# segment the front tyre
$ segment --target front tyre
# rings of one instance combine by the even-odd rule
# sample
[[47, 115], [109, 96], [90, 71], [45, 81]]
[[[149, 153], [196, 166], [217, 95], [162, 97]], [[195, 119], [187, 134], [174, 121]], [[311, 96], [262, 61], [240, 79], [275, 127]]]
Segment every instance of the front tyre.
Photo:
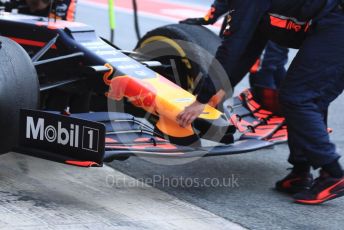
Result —
[[4, 153], [10, 151], [17, 143], [19, 128], [19, 112], [21, 108], [32, 109], [37, 108], [39, 99], [39, 84], [36, 71], [29, 56], [21, 46], [9, 39], [4, 37], [0, 37], [0, 130], [0, 153]]
[[171, 66], [169, 68], [158, 71], [161, 75], [176, 83], [189, 92], [197, 94], [199, 86], [203, 76], [209, 73], [209, 69], [217, 50], [221, 43], [221, 39], [214, 33], [208, 29], [202, 26], [182, 24], [174, 24], [170, 25], [164, 26], [155, 29], [147, 33], [137, 44], [136, 51], [145, 55], [155, 61], [159, 61], [165, 66]]

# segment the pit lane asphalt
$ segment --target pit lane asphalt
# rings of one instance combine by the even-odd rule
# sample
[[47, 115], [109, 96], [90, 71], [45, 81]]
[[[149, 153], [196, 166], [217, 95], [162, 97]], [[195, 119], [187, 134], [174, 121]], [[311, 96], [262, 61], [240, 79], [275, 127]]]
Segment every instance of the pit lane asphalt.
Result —
[[[252, 153], [233, 156], [206, 158], [182, 165], [169, 165], [158, 164], [134, 157], [124, 162], [114, 162], [108, 165], [115, 169], [143, 181], [151, 182], [156, 179], [153, 186], [166, 192], [243, 226], [252, 229], [344, 229], [343, 210], [344, 198], [338, 199], [319, 206], [305, 206], [293, 204], [290, 197], [277, 193], [272, 189], [274, 182], [289, 173], [286, 169], [291, 166], [287, 163], [288, 149], [286, 145], [281, 145], [271, 149], [263, 150]], [[334, 128], [334, 132], [331, 136], [332, 140], [337, 144], [338, 152], [343, 154], [344, 150], [344, 108], [344, 96], [340, 96], [331, 107], [329, 121], [330, 127]], [[90, 8], [80, 3], [78, 10], [78, 20], [95, 26], [101, 35], [108, 38], [108, 23], [106, 18], [107, 10], [100, 8]], [[116, 44], [125, 49], [132, 49], [136, 43], [132, 20], [132, 16], [122, 12], [117, 14], [118, 24], [116, 35]], [[216, 186], [212, 187], [195, 185], [188, 188], [185, 184], [179, 183], [172, 185], [167, 184], [173, 180], [186, 183], [189, 179], [203, 182], [210, 181], [206, 178], [233, 178], [237, 178], [238, 186], [226, 187]], [[140, 22], [142, 33], [158, 26], [171, 23], [150, 18], [141, 18]], [[246, 81], [240, 85], [237, 91], [247, 86]], [[197, 1], [188, 0], [183, 2], [197, 3]], [[207, 5], [207, 0], [201, 2]], [[165, 181], [160, 181], [164, 177]], [[344, 163], [343, 158], [340, 162]]]

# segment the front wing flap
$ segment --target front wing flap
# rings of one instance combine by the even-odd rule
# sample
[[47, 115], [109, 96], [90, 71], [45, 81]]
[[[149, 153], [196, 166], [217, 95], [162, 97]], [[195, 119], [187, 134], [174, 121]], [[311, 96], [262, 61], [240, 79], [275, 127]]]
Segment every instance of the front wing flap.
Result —
[[20, 118], [20, 134], [19, 145], [15, 150], [21, 153], [50, 160], [84, 167], [97, 166], [101, 166], [105, 162], [110, 162], [114, 160], [118, 160], [133, 156], [169, 158], [187, 158], [237, 154], [253, 151], [273, 146], [273, 143], [267, 141], [254, 139], [248, 140], [240, 140], [228, 145], [216, 144], [214, 146], [198, 147], [181, 146], [173, 144], [156, 134], [152, 125], [145, 120], [139, 119], [131, 115], [123, 113], [106, 113], [108, 112], [94, 113], [75, 114], [68, 116], [62, 115], [52, 112], [28, 110], [22, 110]]

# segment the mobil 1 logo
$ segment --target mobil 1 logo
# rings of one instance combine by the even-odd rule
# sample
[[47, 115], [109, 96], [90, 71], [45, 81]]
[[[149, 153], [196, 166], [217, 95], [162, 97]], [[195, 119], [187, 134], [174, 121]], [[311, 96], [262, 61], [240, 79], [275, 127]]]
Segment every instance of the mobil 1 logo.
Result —
[[20, 147], [42, 150], [65, 156], [68, 159], [86, 160], [89, 161], [101, 162], [104, 154], [105, 142], [105, 128], [103, 124], [95, 122], [83, 120], [75, 118], [42, 111], [25, 110], [21, 110], [20, 119]]
[[99, 148], [99, 129], [97, 129], [89, 127], [84, 126], [82, 130], [82, 149], [86, 150], [91, 151], [97, 152]]

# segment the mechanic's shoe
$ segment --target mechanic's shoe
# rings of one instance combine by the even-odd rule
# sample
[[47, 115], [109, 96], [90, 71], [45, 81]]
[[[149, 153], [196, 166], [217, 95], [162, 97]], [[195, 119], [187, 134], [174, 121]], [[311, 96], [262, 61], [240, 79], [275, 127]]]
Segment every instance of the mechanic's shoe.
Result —
[[295, 173], [297, 172], [292, 172], [289, 174], [283, 179], [277, 182], [276, 183], [275, 187], [277, 191], [293, 194], [306, 190], [310, 189], [312, 185], [313, 181], [313, 177], [311, 173], [307, 172]]
[[338, 178], [331, 177], [329, 174], [324, 171], [320, 171], [320, 176], [316, 179], [315, 179], [314, 183], [310, 189], [296, 194], [292, 197], [294, 198], [296, 203], [306, 204], [310, 204], [314, 205], [316, 204], [320, 204], [326, 201], [334, 199], [339, 197], [344, 196], [344, 177]]

